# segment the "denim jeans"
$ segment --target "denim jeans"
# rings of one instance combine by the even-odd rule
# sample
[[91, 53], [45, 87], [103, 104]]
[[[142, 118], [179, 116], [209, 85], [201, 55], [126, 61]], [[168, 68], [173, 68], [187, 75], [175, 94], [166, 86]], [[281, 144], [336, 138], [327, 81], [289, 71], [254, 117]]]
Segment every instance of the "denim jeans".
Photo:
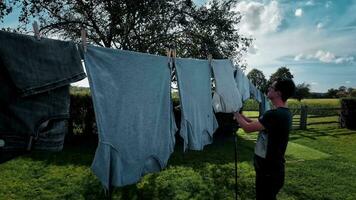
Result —
[[69, 83], [83, 79], [85, 76], [78, 51], [74, 43], [47, 39], [36, 40], [34, 37], [0, 31], [0, 137], [0, 158], [5, 157], [11, 152], [16, 152], [30, 150], [43, 150], [58, 151], [63, 148], [64, 137], [68, 129], [67, 121], [69, 117]]

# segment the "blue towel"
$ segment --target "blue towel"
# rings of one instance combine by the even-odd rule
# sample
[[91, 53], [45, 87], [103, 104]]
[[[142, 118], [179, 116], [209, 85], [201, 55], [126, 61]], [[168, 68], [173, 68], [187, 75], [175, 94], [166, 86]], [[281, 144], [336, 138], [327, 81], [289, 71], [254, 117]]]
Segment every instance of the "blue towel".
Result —
[[239, 91], [242, 97], [242, 100], [243, 102], [250, 98], [249, 81], [248, 79], [240, 68], [237, 68], [235, 72], [235, 81], [237, 85]]
[[261, 95], [261, 93], [252, 82], [249, 82], [249, 88], [250, 94], [254, 99], [260, 103], [262, 102]]
[[211, 64], [214, 74], [216, 85], [214, 94], [213, 99], [213, 107], [215, 112], [233, 113], [239, 111], [242, 106], [242, 97], [238, 89], [235, 81], [233, 72], [232, 63], [230, 60], [225, 59], [223, 60], [212, 60]]
[[166, 166], [168, 159], [174, 148], [176, 127], [174, 120], [170, 91], [171, 78], [170, 77], [171, 71], [168, 65], [168, 59], [165, 57], [133, 52], [90, 46], [88, 46], [87, 51], [84, 56], [86, 67], [91, 88], [99, 136], [99, 142], [92, 165], [92, 169], [106, 188], [110, 186], [122, 186], [135, 183], [146, 173], [153, 172], [160, 170]]
[[269, 100], [266, 96], [267, 95], [264, 95], [261, 91], [261, 95], [262, 103], [261, 101], [262, 108], [261, 113], [263, 113], [271, 109], [270, 105], [270, 101]]
[[212, 143], [213, 139], [213, 134], [218, 126], [215, 116], [213, 112], [212, 103], [211, 78], [211, 70], [207, 60], [185, 59], [177, 58], [175, 63], [177, 75], [181, 106], [182, 113], [181, 116], [181, 126], [180, 135], [184, 141], [184, 150], [188, 149], [195, 150], [202, 150], [205, 145]]

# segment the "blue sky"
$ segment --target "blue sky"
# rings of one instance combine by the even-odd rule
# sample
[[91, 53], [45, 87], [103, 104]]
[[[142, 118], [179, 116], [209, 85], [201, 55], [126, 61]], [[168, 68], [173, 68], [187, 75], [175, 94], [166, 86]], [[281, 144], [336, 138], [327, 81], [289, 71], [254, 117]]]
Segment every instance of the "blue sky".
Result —
[[[300, 0], [296, 1], [284, 0], [245, 0], [238, 3], [234, 10], [241, 12], [243, 16], [242, 22], [237, 27], [242, 34], [253, 37], [254, 42], [245, 58], [248, 65], [247, 72], [254, 68], [261, 70], [267, 78], [281, 66], [287, 66], [295, 77], [295, 82], [299, 84], [304, 82], [310, 84], [312, 92], [325, 92], [330, 88], [337, 88], [340, 86], [352, 87], [356, 88], [356, 0]], [[5, 18], [0, 27], [16, 27], [18, 23], [16, 11], [15, 13]], [[202, 0], [196, 0], [195, 2], [200, 5], [204, 5], [208, 1]], [[88, 81], [84, 81], [76, 85], [85, 85]]]

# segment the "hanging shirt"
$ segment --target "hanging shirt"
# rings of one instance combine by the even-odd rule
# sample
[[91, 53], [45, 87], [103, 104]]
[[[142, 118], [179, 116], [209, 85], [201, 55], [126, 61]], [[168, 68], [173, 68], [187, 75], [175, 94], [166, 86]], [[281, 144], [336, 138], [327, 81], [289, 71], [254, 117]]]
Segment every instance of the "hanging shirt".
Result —
[[262, 108], [260, 109], [262, 109], [261, 113], [263, 113], [271, 109], [270, 106], [270, 102], [266, 96], [267, 95], [264, 95], [261, 91], [260, 95], [261, 93], [261, 102]]
[[73, 82], [78, 81], [86, 77], [81, 62], [75, 43], [66, 41], [62, 41], [43, 38], [39, 40], [31, 36], [0, 31], [0, 130], [0, 140], [4, 141], [4, 145], [0, 146], [0, 163], [2, 157], [8, 155], [12, 152], [35, 149], [36, 150], [62, 151], [65, 136], [68, 131], [69, 105], [69, 84]]
[[188, 149], [195, 150], [202, 150], [205, 145], [212, 143], [213, 139], [213, 134], [218, 126], [213, 110], [212, 106], [211, 75], [211, 70], [207, 60], [187, 59], [183, 59], [177, 58], [175, 63], [177, 75], [181, 107], [181, 126], [180, 135], [184, 141], [184, 150]]
[[249, 81], [249, 90], [251, 95], [254, 99], [260, 103], [261, 103], [262, 99], [261, 98], [261, 92], [257, 89], [255, 85], [251, 84], [253, 83]]
[[234, 77], [239, 91], [241, 95], [242, 99], [243, 102], [250, 98], [249, 80], [248, 79], [240, 68], [237, 68], [234, 74], [236, 75]]
[[226, 60], [212, 60], [211, 63], [214, 74], [216, 85], [214, 94], [213, 99], [213, 107], [215, 112], [233, 113], [239, 111], [242, 106], [242, 97], [237, 87], [234, 77], [233, 71], [232, 64], [230, 60], [224, 59]]
[[174, 148], [176, 128], [174, 118], [170, 93], [171, 71], [166, 57], [100, 47], [88, 46], [84, 58], [90, 84], [99, 136], [99, 142], [92, 165], [92, 170], [107, 189], [111, 186], [122, 186], [135, 183], [145, 174], [163, 169], [166, 165], [169, 157]]

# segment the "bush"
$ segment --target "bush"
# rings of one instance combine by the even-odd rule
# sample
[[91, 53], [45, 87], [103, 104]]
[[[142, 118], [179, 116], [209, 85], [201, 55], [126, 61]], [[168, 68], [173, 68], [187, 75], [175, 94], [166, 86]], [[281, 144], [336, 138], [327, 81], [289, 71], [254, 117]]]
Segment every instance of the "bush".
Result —
[[345, 99], [342, 99], [341, 102], [342, 111], [341, 112], [341, 118], [342, 122], [346, 127], [346, 128], [355, 130], [356, 128], [356, 98], [349, 98]]
[[139, 199], [144, 199], [148, 197], [150, 199], [185, 200], [186, 199], [212, 199], [213, 194], [214, 190], [212, 180], [208, 178], [203, 178], [199, 173], [195, 172], [192, 168], [182, 167], [172, 167], [163, 171], [158, 174], [150, 174], [144, 177], [142, 181], [137, 185], [141, 198]]
[[71, 89], [70, 102], [70, 113], [69, 134], [70, 136], [75, 135], [79, 135], [81, 136], [86, 135], [90, 135], [92, 136], [97, 134], [97, 130], [96, 126], [95, 117], [92, 99], [90, 94], [89, 91], [77, 91], [73, 92]]

